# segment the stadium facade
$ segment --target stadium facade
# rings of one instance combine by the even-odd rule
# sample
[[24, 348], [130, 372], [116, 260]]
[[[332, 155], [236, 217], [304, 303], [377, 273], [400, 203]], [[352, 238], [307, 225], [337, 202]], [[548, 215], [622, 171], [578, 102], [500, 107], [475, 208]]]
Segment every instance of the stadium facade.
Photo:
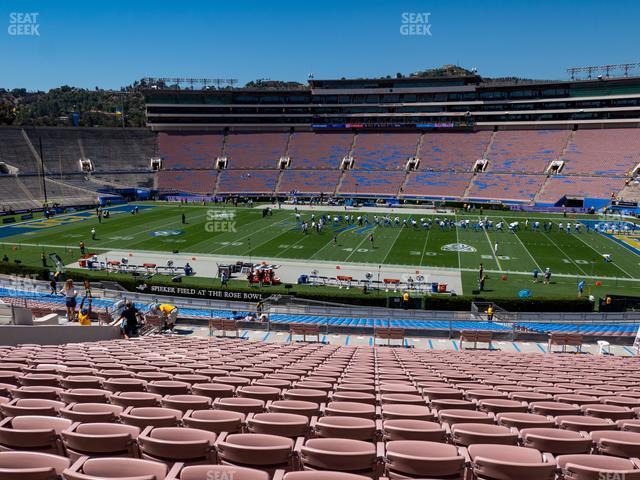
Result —
[[150, 90], [146, 93], [148, 124], [154, 130], [227, 127], [231, 128], [282, 127], [316, 129], [333, 128], [362, 129], [415, 129], [474, 128], [562, 126], [575, 127], [589, 125], [636, 126], [640, 120], [640, 77], [570, 81], [486, 81], [474, 74], [454, 77], [334, 80], [310, 80], [308, 88], [291, 90], [227, 90], [187, 91]]
[[308, 84], [289, 88], [166, 89], [154, 85], [144, 92], [148, 129], [0, 128], [0, 183], [4, 204], [13, 208], [39, 206], [48, 192], [48, 200], [67, 204], [88, 202], [97, 196], [118, 195], [131, 198], [141, 194], [190, 195], [207, 198], [235, 195], [262, 197], [331, 197], [381, 199], [390, 202], [442, 201], [499, 203], [521, 207], [602, 208], [613, 205], [637, 213], [640, 196], [640, 77], [605, 78], [563, 81], [538, 81], [485, 79], [473, 73], [455, 76], [335, 80], [310, 80]]
[[[640, 78], [616, 78], [570, 81], [545, 81], [485, 80], [476, 74], [445, 77], [336, 80], [311, 80], [307, 88], [251, 90], [149, 90], [146, 94], [148, 126], [158, 133], [164, 171], [159, 174], [159, 188], [168, 189], [177, 176], [180, 189], [198, 193], [310, 196], [319, 195], [414, 200], [421, 199], [600, 208], [612, 202], [633, 208], [640, 197], [634, 180], [640, 165]], [[215, 143], [208, 156], [192, 150]], [[206, 180], [193, 171], [208, 170]]]

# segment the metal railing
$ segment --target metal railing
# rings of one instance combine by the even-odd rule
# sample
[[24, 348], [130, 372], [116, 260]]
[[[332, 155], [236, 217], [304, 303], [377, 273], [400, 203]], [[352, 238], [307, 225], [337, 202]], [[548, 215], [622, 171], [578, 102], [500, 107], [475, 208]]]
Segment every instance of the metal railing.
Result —
[[[450, 336], [459, 330], [453, 322], [486, 323], [484, 305], [475, 305], [475, 311], [437, 311], [392, 309], [380, 307], [352, 306], [333, 304], [300, 304], [294, 303], [282, 305], [265, 299], [263, 310], [270, 317], [274, 315], [284, 315], [318, 317], [318, 323], [322, 324], [326, 333], [337, 326], [330, 323], [335, 317], [349, 319], [362, 319], [373, 320], [375, 325], [390, 325], [391, 321], [407, 322], [405, 328], [413, 330], [411, 323], [421, 321], [442, 322], [441, 328], [430, 325], [429, 330], [448, 331]], [[496, 329], [496, 333], [508, 333], [511, 329], [512, 335], [540, 332], [540, 327], [532, 324], [570, 324], [577, 333], [586, 326], [593, 325], [619, 327], [625, 325], [640, 324], [640, 312], [605, 313], [591, 312], [508, 312], [501, 309], [495, 311], [494, 322], [504, 329]], [[256, 302], [237, 301], [160, 295], [104, 289], [92, 288], [93, 298], [110, 301], [114, 303], [127, 299], [139, 304], [149, 304], [155, 302], [169, 303], [177, 306], [186, 318], [214, 318], [224, 312], [229, 318], [233, 312], [256, 312]], [[50, 291], [48, 282], [0, 275], [0, 287], [21, 292], [19, 297], [26, 300], [47, 301], [42, 295]], [[198, 315], [190, 314], [189, 309], [198, 310]], [[414, 330], [425, 330], [422, 326], [416, 325]], [[267, 328], [271, 329], [271, 323], [278, 324], [285, 322], [270, 322]], [[343, 328], [360, 328], [347, 325]]]

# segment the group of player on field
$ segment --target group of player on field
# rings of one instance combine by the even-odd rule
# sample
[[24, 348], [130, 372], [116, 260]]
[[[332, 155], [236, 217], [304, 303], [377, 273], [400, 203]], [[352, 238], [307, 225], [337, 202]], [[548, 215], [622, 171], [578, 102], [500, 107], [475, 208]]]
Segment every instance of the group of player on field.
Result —
[[635, 232], [637, 228], [635, 224], [617, 223], [597, 223], [592, 226], [590, 222], [585, 223], [575, 222], [530, 221], [527, 219], [523, 222], [516, 221], [508, 222], [504, 220], [495, 222], [486, 216], [477, 220], [463, 219], [456, 221], [446, 218], [420, 218], [392, 216], [388, 214], [384, 216], [374, 215], [371, 222], [367, 214], [361, 215], [336, 215], [324, 214], [317, 216], [312, 212], [309, 219], [304, 219], [300, 213], [296, 211], [295, 218], [297, 224], [306, 235], [311, 230], [320, 234], [325, 226], [356, 225], [362, 227], [372, 224], [378, 227], [398, 227], [428, 230], [432, 228], [439, 228], [443, 231], [457, 228], [478, 231], [507, 231], [514, 233], [521, 230], [551, 232], [556, 229], [560, 232], [572, 233], [580, 233], [584, 229], [588, 234], [591, 230], [602, 233], [612, 233]]

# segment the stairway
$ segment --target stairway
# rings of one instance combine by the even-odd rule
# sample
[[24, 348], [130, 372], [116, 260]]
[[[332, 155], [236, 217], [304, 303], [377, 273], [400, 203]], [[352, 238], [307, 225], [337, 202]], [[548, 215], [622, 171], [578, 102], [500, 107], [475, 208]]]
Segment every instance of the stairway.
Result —
[[17, 175], [16, 177], [16, 185], [22, 190], [25, 195], [25, 197], [29, 199], [29, 201], [33, 202], [33, 207], [37, 208], [42, 206], [43, 199], [44, 197], [44, 193], [41, 188], [40, 195], [41, 193], [41, 199], [35, 198], [31, 192], [21, 180]]
[[356, 145], [357, 137], [358, 133], [354, 133], [352, 142], [350, 147], [348, 151], [346, 156], [349, 157], [353, 157], [353, 153], [355, 149]]
[[397, 196], [401, 196], [403, 194], [405, 185], [407, 182], [412, 172], [408, 171], [405, 174], [405, 176], [399, 187], [399, 189], [397, 193]]
[[490, 164], [489, 153], [494, 142], [495, 138], [497, 134], [497, 130], [494, 130], [486, 147], [484, 152], [483, 153], [483, 159], [488, 159]]
[[[43, 167], [43, 163], [40, 156], [38, 152], [32, 143], [28, 135], [24, 129], [21, 130], [22, 135], [26, 142], [28, 147], [36, 161], [39, 168]], [[44, 171], [40, 172], [43, 176], [46, 173], [48, 173], [46, 167], [44, 167]]]
[[419, 138], [414, 156], [419, 159], [419, 154], [421, 150], [422, 147], [425, 134], [425, 132], [422, 132]]
[[347, 170], [342, 170], [340, 178], [335, 188], [332, 193], [335, 195], [339, 193], [343, 180], [346, 174]]
[[568, 134], [567, 140], [558, 158], [560, 160], [562, 160], [565, 156], [568, 148], [575, 138], [575, 130], [572, 130], [569, 135]]
[[228, 134], [227, 133], [223, 133], [223, 139], [221, 151], [221, 157], [226, 157], [226, 150], [228, 138]]
[[468, 197], [470, 189], [477, 174], [477, 173], [474, 172], [467, 186], [464, 191], [462, 196], [461, 199], [465, 199]]
[[624, 186], [622, 190], [617, 194], [618, 199], [627, 202], [633, 202], [640, 203], [640, 184], [632, 181], [628, 184]]
[[289, 134], [287, 138], [286, 144], [285, 146], [284, 157], [288, 157], [290, 156], [289, 154], [290, 146], [293, 140], [293, 136], [294, 134], [293, 132], [289, 132]]
[[274, 190], [274, 193], [277, 195], [279, 191], [281, 180], [284, 174], [284, 171], [286, 170], [280, 170], [279, 174], [278, 175]]
[[540, 188], [534, 197], [531, 203], [536, 204], [539, 200], [541, 196], [542, 196], [549, 181], [552, 176], [548, 174], [545, 180], [542, 184]]
[[215, 184], [213, 188], [213, 194], [216, 195], [218, 190], [221, 176], [222, 176], [223, 170], [219, 170], [217, 175]]

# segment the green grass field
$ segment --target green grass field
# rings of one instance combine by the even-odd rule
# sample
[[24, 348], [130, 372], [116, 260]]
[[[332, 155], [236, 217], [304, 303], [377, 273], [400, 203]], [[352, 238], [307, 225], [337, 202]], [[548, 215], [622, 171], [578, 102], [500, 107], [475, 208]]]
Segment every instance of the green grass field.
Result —
[[[218, 208], [169, 204], [141, 204], [140, 214], [135, 215], [114, 209], [112, 217], [99, 224], [92, 211], [0, 227], [0, 253], [27, 264], [40, 265], [40, 252], [57, 252], [67, 263], [78, 259], [78, 243], [83, 240], [90, 251], [128, 250], [163, 251], [178, 250], [182, 253], [250, 256], [257, 261], [263, 258], [303, 259], [312, 264], [314, 260], [375, 264], [386, 264], [459, 269], [462, 273], [464, 294], [476, 288], [477, 270], [481, 261], [489, 275], [487, 290], [497, 296], [515, 296], [520, 289], [528, 288], [536, 295], [556, 296], [577, 294], [577, 281], [584, 278], [587, 283], [585, 291], [597, 295], [608, 293], [637, 294], [640, 290], [640, 256], [608, 237], [594, 232], [568, 233], [558, 231], [557, 224], [566, 221], [562, 216], [519, 214], [511, 212], [487, 211], [483, 213], [495, 222], [552, 219], [556, 226], [551, 233], [521, 230], [517, 233], [463, 229], [459, 228], [443, 230], [435, 226], [427, 231], [420, 228], [374, 226], [373, 213], [369, 213], [370, 224], [368, 229], [352, 225], [329, 226], [320, 234], [314, 232], [304, 235], [297, 225], [293, 210], [274, 210], [273, 216], [263, 218], [260, 208]], [[552, 285], [533, 284], [531, 278], [534, 267], [542, 271], [549, 266], [552, 272]], [[455, 220], [470, 219], [472, 223], [478, 220], [480, 212], [456, 215]], [[444, 246], [463, 243], [468, 251], [450, 251]], [[605, 264], [602, 254], [610, 254], [614, 262]], [[92, 242], [90, 232], [93, 226], [97, 231], [97, 239]], [[572, 222], [595, 218], [583, 216], [571, 218]], [[369, 243], [369, 234], [375, 236], [374, 248]], [[183, 211], [187, 219], [187, 225], [180, 223]], [[301, 212], [303, 218], [309, 219], [312, 212]], [[497, 241], [499, 246], [497, 256], [492, 248]], [[336, 246], [332, 240], [336, 233], [338, 241]], [[602, 287], [596, 287], [595, 281], [601, 281]], [[316, 211], [316, 219], [323, 212]]]

